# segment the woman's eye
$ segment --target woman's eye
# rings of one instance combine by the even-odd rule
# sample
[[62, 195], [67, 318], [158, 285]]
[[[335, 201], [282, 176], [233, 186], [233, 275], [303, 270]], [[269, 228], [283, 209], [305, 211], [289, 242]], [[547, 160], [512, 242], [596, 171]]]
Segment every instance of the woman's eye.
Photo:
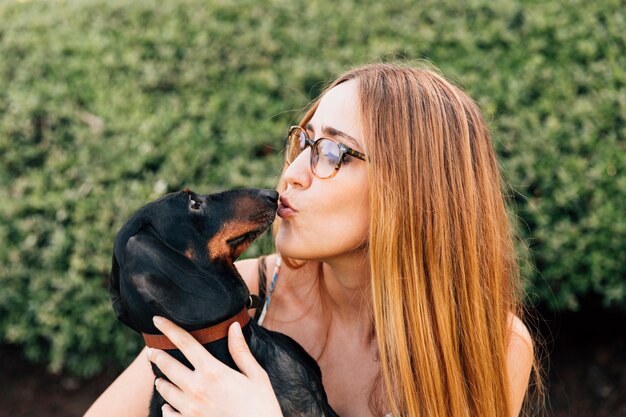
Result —
[[325, 158], [327, 159], [331, 162], [335, 164], [339, 162], [340, 158], [339, 154], [335, 152], [328, 152], [324, 153]]

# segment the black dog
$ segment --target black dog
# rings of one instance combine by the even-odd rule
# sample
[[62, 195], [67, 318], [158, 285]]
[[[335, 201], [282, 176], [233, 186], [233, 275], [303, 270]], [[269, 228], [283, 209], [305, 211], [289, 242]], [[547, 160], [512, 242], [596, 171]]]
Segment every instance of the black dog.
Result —
[[[274, 191], [248, 189], [231, 191], [210, 195], [198, 195], [187, 189], [168, 195], [143, 207], [121, 228], [115, 239], [110, 288], [114, 311], [118, 319], [133, 329], [143, 334], [147, 342], [162, 348], [190, 368], [190, 364], [174, 346], [168, 346], [167, 339], [153, 326], [152, 317], [156, 315], [164, 316], [195, 335], [211, 333], [221, 326], [224, 330], [235, 318], [243, 322], [243, 333], [254, 357], [267, 372], [280, 404], [284, 416], [337, 416], [327, 401], [318, 365], [297, 342], [285, 335], [264, 329], [250, 319], [245, 307], [250, 307], [252, 298], [246, 285], [234, 266], [234, 261], [274, 220], [277, 207], [278, 194]], [[233, 369], [237, 368], [228, 350], [226, 337], [203, 344], [214, 356]], [[161, 416], [162, 397], [155, 390], [150, 405], [150, 417]], [[156, 366], [152, 365], [156, 377], [165, 377]]]

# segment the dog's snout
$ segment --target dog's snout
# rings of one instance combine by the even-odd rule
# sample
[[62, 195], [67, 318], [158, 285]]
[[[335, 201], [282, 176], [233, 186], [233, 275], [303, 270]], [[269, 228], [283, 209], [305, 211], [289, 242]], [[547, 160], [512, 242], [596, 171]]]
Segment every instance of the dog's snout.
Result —
[[272, 204], [277, 204], [279, 196], [279, 195], [277, 191], [273, 190], [265, 189], [267, 190], [260, 190], [259, 195], [260, 193], [260, 196], [265, 198], [269, 200]]

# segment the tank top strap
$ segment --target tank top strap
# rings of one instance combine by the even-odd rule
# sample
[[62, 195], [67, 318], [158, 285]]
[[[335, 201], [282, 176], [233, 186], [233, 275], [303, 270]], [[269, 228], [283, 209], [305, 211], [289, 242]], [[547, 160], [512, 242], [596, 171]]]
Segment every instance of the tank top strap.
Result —
[[259, 303], [256, 309], [254, 316], [254, 320], [257, 321], [261, 313], [264, 303], [267, 283], [266, 270], [266, 265], [265, 260], [267, 256], [263, 255], [257, 259], [258, 279], [258, 291]]
[[280, 255], [277, 255], [275, 264], [269, 289], [265, 289], [266, 284], [265, 269], [265, 262], [262, 263], [263, 271], [262, 278], [260, 273], [260, 278], [262, 280], [259, 284], [259, 297], [261, 298], [262, 308], [257, 310], [255, 314], [255, 318], [258, 324], [262, 325], [264, 319], [270, 306], [272, 295], [275, 289], [278, 279], [282, 263], [282, 259]]
[[257, 263], [259, 279], [258, 283], [259, 287], [258, 295], [261, 301], [261, 306], [264, 301], [266, 289], [267, 282], [266, 271], [266, 265], [265, 261], [266, 257], [265, 255], [258, 257]]

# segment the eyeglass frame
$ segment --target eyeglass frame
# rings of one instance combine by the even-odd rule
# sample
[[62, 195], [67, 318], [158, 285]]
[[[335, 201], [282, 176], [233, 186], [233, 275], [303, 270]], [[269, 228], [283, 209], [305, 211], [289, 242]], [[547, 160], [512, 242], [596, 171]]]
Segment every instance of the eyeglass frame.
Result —
[[[313, 141], [309, 136], [305, 128], [296, 125], [290, 127], [289, 132], [285, 140], [285, 147], [286, 147], [294, 130], [300, 130], [305, 136], [305, 144], [299, 155], [306, 150], [307, 146], [311, 148], [311, 155], [309, 159], [309, 163], [312, 173], [317, 177], [321, 179], [331, 179], [336, 175], [340, 168], [345, 156], [348, 155], [352, 156], [363, 161], [367, 161], [367, 155], [353, 149], [334, 139], [326, 137], [321, 137]], [[319, 142], [324, 139], [329, 140], [336, 144], [340, 151], [339, 161], [337, 162], [331, 175], [327, 177], [321, 177], [316, 171], [313, 165], [313, 152], [317, 152], [316, 147]], [[285, 163], [289, 166], [292, 162], [287, 161], [287, 153], [285, 156]]]

